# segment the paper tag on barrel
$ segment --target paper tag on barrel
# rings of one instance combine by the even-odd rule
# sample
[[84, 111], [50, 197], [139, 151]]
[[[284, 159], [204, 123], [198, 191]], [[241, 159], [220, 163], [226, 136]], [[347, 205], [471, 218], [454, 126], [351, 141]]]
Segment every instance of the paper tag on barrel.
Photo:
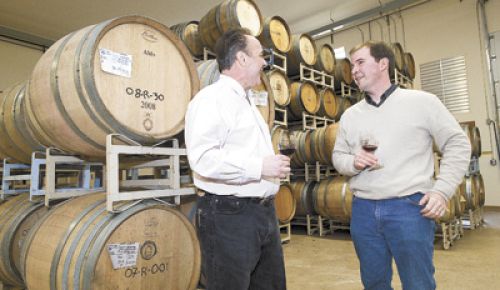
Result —
[[253, 99], [256, 106], [267, 106], [268, 104], [268, 92], [264, 91], [259, 91], [249, 90], [249, 97]]
[[139, 250], [139, 243], [134, 243], [132, 244], [108, 244], [107, 247], [112, 263], [113, 269], [117, 269], [135, 266], [136, 265], [137, 257]]
[[106, 72], [117, 75], [122, 76], [129, 78], [131, 77], [132, 61], [132, 56], [126, 54], [118, 53], [102, 48], [99, 49], [100, 57], [101, 69]]

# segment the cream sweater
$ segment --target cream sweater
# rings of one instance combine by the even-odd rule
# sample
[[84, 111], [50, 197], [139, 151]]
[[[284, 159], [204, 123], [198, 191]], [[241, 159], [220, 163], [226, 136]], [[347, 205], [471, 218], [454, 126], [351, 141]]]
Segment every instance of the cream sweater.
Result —
[[[432, 191], [440, 193], [448, 199], [455, 193], [456, 188], [461, 182], [469, 164], [471, 147], [468, 139], [455, 119], [436, 96], [422, 91], [401, 89], [397, 88], [380, 107], [371, 106], [364, 100], [349, 108], [341, 117], [339, 130], [336, 137], [336, 142], [332, 157], [335, 168], [343, 175], [351, 176], [350, 186], [356, 196], [369, 199], [383, 199], [406, 196], [419, 191], [425, 192]], [[358, 150], [362, 150], [359, 143], [360, 137], [364, 132], [370, 132], [379, 142], [379, 148], [374, 152], [384, 166], [380, 169], [371, 171], [365, 170], [359, 171], [354, 168], [354, 155]], [[433, 138], [443, 154], [440, 167], [440, 174], [435, 182], [432, 177], [434, 172]]]

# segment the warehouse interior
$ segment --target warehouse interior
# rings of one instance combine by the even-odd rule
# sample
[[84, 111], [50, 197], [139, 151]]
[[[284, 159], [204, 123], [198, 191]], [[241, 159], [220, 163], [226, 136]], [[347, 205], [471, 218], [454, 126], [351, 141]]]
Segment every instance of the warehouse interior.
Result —
[[[337, 60], [348, 57], [350, 49], [366, 40], [381, 40], [390, 43], [399, 43], [404, 51], [413, 54], [415, 74], [411, 87], [415, 89], [436, 89], [428, 79], [434, 76], [425, 73], [431, 66], [445, 66], [448, 61], [459, 60], [464, 73], [461, 80], [463, 98], [456, 103], [442, 99], [458, 122], [470, 124], [479, 130], [480, 151], [474, 164], [474, 171], [480, 172], [483, 181], [484, 201], [477, 220], [472, 220], [460, 221], [461, 232], [448, 225], [439, 228], [435, 244], [436, 281], [439, 289], [497, 289], [500, 281], [500, 230], [500, 62], [497, 57], [500, 53], [500, 0], [316, 0], [310, 1], [288, 0], [253, 0], [263, 17], [279, 16], [286, 21], [292, 34], [309, 34], [318, 47], [328, 43], [334, 50]], [[54, 0], [42, 1], [0, 1], [0, 91], [6, 92], [15, 85], [29, 80], [37, 63], [52, 44], [71, 33], [116, 17], [135, 15], [148, 17], [168, 27], [188, 21], [200, 21], [208, 11], [223, 1], [219, 0], [196, 1], [192, 0], [154, 0], [68, 1]], [[306, 223], [287, 221], [288, 227], [283, 227], [284, 249], [288, 289], [362, 289], [358, 261], [349, 235], [348, 224], [335, 225], [316, 220], [318, 226], [311, 231], [305, 224], [311, 223], [308, 218]], [[0, 289], [26, 289], [8, 283], [0, 284]], [[403, 289], [396, 273], [393, 278], [393, 288]], [[445, 91], [446, 83], [442, 82], [438, 90]]]

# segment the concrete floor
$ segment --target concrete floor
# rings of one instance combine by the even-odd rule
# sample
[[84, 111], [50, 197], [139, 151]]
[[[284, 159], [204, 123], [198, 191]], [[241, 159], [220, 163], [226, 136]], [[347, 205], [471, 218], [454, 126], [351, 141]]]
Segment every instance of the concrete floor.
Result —
[[[324, 237], [312, 236], [305, 235], [305, 231], [300, 228], [293, 227], [291, 241], [283, 246], [285, 258], [288, 290], [340, 290], [363, 289], [359, 275], [359, 264], [348, 231], [337, 231]], [[444, 290], [489, 290], [500, 289], [500, 210], [485, 210], [484, 218], [485, 222], [481, 227], [474, 230], [465, 230], [464, 236], [459, 240], [448, 250], [442, 250], [442, 239], [435, 241], [435, 258], [437, 289]], [[393, 265], [394, 271], [393, 284], [394, 290], [402, 289], [395, 265]]]

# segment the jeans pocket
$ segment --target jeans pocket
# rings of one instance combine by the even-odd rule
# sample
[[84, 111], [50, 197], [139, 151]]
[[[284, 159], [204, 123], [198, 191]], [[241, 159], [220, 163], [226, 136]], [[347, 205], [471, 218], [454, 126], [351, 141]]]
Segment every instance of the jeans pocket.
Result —
[[233, 197], [225, 197], [221, 198], [216, 198], [215, 201], [215, 212], [218, 214], [223, 214], [228, 215], [237, 214], [241, 212], [245, 207], [247, 203], [246, 201], [239, 198]]
[[403, 200], [413, 205], [419, 207], [423, 207], [419, 204], [420, 202], [420, 201], [424, 195], [422, 192], [418, 192], [404, 197]]

